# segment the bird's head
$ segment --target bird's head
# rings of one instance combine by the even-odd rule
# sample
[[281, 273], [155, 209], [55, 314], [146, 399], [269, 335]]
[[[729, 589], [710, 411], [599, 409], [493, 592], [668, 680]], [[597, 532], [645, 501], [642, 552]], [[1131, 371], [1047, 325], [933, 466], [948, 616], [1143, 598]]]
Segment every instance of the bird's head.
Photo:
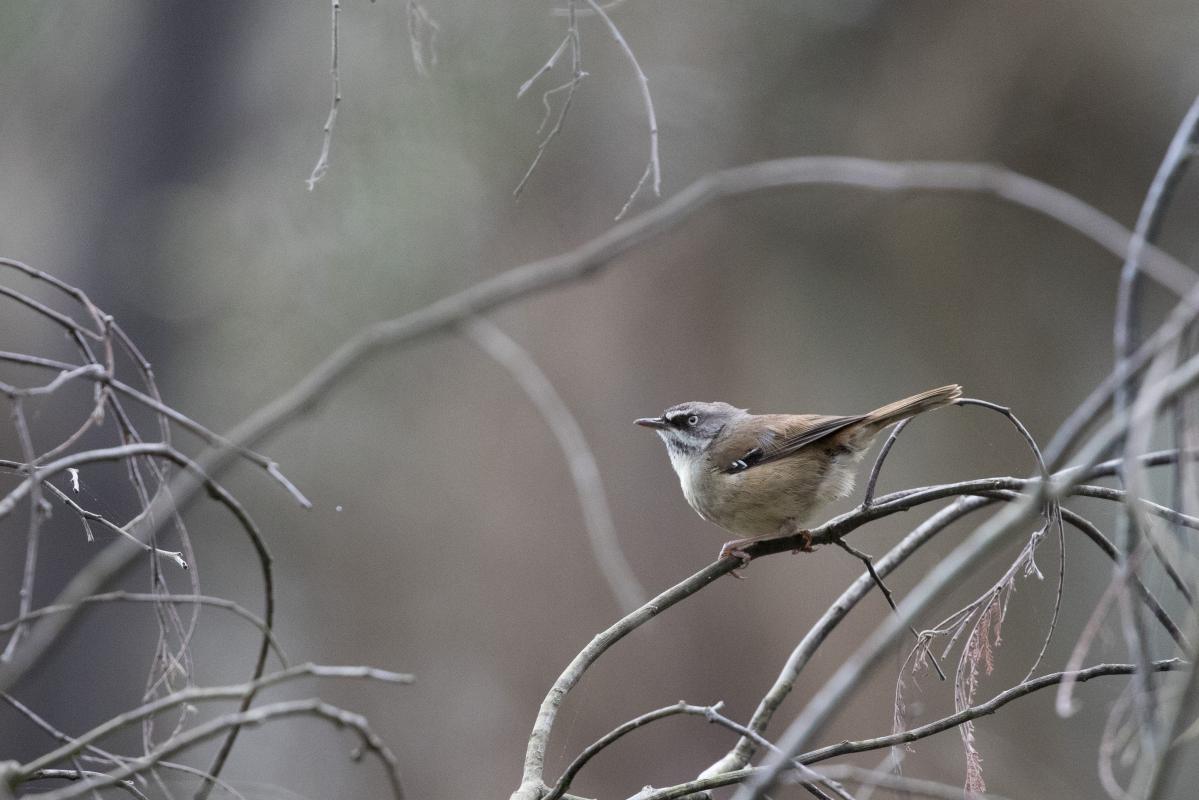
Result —
[[677, 459], [690, 459], [702, 454], [729, 423], [747, 415], [747, 411], [723, 402], [700, 402], [695, 401], [677, 404], [665, 410], [661, 416], [637, 419], [636, 424], [653, 429], [665, 443], [673, 463]]

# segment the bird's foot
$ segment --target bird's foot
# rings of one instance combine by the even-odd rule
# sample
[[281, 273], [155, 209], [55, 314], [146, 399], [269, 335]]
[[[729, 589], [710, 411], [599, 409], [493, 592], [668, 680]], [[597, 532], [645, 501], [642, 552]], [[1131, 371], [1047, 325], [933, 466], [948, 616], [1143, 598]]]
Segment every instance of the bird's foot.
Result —
[[744, 579], [744, 576], [737, 571], [748, 565], [753, 558], [747, 551], [743, 549], [746, 545], [758, 540], [755, 536], [749, 538], [739, 539], [726, 542], [722, 547], [717, 560], [722, 560], [726, 558], [737, 558], [740, 562], [740, 566], [736, 569], [732, 570], [730, 574], [737, 579]]
[[[751, 545], [767, 541], [782, 539], [789, 539], [798, 535], [800, 542], [792, 552], [814, 552], [812, 535], [807, 529], [799, 529], [792, 523], [784, 523], [779, 529], [777, 533], [744, 538], [726, 542], [721, 549], [718, 559], [735, 558], [741, 562], [737, 569], [741, 569], [747, 566], [753, 558], [747, 548]], [[738, 578], [744, 578], [737, 570], [733, 570], [731, 574]]]

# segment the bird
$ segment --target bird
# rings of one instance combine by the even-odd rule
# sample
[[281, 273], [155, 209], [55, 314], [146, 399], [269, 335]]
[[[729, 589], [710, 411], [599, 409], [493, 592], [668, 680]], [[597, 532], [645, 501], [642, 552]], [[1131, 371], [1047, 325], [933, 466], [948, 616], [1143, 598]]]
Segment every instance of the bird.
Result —
[[848, 416], [811, 414], [754, 414], [724, 402], [685, 402], [667, 408], [660, 416], [636, 419], [635, 424], [654, 430], [663, 441], [687, 502], [700, 516], [740, 538], [724, 543], [719, 558], [733, 556], [748, 564], [747, 545], [766, 540], [800, 535], [803, 550], [811, 550], [811, 536], [802, 526], [820, 508], [853, 492], [857, 466], [875, 439], [886, 428], [921, 413], [955, 403], [963, 395], [960, 385], [950, 384], [888, 404], [868, 413]]

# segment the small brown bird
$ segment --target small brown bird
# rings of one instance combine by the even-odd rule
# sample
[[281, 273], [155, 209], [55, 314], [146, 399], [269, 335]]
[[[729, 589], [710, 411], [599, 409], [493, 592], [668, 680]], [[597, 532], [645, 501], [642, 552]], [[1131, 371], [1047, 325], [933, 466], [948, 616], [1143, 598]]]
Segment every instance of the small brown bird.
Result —
[[953, 403], [963, 393], [956, 383], [924, 392], [864, 414], [851, 416], [803, 415], [756, 415], [722, 402], [687, 402], [670, 407], [659, 417], [636, 419], [636, 424], [655, 429], [664, 442], [688, 504], [705, 519], [742, 538], [724, 544], [720, 557], [734, 555], [749, 560], [742, 548], [757, 541], [804, 532], [800, 527], [820, 506], [849, 495], [853, 488], [857, 465], [876, 436], [887, 427], [925, 411]]

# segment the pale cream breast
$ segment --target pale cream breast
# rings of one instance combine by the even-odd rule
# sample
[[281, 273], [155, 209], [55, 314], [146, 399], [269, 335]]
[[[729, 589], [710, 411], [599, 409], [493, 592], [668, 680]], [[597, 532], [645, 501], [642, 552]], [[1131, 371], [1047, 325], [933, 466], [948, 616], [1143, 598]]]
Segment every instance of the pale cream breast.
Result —
[[713, 468], [703, 459], [680, 459], [676, 467], [687, 502], [697, 513], [735, 535], [747, 537], [774, 534], [786, 523], [803, 524], [818, 510], [830, 502], [848, 496], [853, 490], [860, 453], [843, 453], [832, 459], [808, 458], [801, 454], [782, 461], [732, 473]]

